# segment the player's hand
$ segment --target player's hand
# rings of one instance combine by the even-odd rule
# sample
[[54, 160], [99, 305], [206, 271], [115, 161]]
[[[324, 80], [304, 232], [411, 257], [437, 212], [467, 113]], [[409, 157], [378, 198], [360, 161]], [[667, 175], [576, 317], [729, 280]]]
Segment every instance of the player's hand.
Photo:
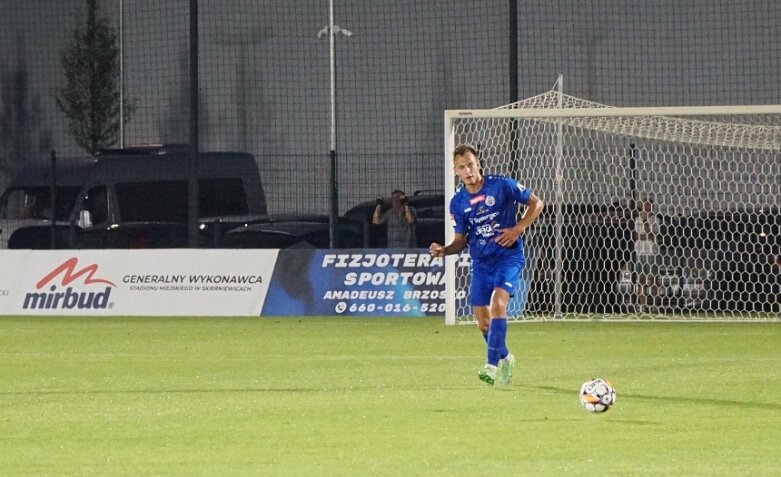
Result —
[[495, 242], [504, 247], [510, 247], [516, 242], [523, 231], [519, 230], [515, 227], [500, 229], [500, 234], [496, 237]]
[[444, 246], [440, 244], [436, 243], [432, 243], [429, 248], [430, 254], [434, 257], [441, 257], [445, 256], [444, 250]]

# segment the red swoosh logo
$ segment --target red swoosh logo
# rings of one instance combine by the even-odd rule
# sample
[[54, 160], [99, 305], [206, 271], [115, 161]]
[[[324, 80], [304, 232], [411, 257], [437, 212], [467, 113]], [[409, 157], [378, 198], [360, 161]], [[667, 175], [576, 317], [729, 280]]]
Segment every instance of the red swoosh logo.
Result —
[[85, 274], [84, 283], [85, 285], [101, 283], [117, 287], [114, 283], [108, 280], [97, 278], [93, 278], [98, 268], [97, 264], [88, 265], [77, 271], [78, 260], [75, 256], [64, 262], [47, 275], [37, 282], [36, 288], [40, 289], [59, 275], [63, 274], [61, 285], [66, 286]]

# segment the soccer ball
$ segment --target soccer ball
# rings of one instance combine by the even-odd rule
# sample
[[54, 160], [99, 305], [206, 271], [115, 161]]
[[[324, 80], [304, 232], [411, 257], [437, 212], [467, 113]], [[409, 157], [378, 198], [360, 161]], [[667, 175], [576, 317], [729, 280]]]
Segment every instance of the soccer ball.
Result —
[[611, 383], [604, 379], [600, 378], [593, 378], [582, 384], [580, 391], [580, 402], [587, 411], [595, 413], [602, 413], [607, 411], [615, 403], [616, 397], [616, 393]]

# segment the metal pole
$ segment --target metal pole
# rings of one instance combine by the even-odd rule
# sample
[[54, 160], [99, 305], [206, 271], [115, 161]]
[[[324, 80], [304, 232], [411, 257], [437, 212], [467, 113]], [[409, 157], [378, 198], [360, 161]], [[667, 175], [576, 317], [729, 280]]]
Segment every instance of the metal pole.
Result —
[[51, 173], [50, 196], [50, 207], [51, 211], [50, 222], [50, 249], [56, 249], [56, 239], [57, 195], [57, 174], [56, 151], [52, 150], [51, 153]]
[[[445, 321], [446, 325], [456, 325], [456, 295], [457, 291], [456, 286], [456, 269], [460, 260], [461, 255], [443, 257], [443, 264], [445, 275], [446, 286], [445, 291]], [[455, 143], [454, 120], [446, 113], [444, 119], [444, 174], [445, 180], [444, 197], [451, 197], [455, 192], [455, 180], [453, 170], [453, 152], [455, 148]], [[453, 227], [445, 226], [445, 244], [450, 243], [454, 237], [454, 232]], [[449, 207], [444, 207], [443, 219], [445, 225], [450, 223]]]
[[[508, 29], [509, 33], [508, 42], [508, 67], [509, 99], [510, 103], [516, 103], [519, 99], [518, 82], [518, 0], [508, 0], [508, 16], [509, 20]], [[513, 172], [520, 171], [520, 147], [518, 127], [519, 127], [519, 120], [515, 119], [510, 119], [510, 127], [511, 167]]]
[[509, 74], [509, 96], [510, 104], [519, 101], [518, 82], [518, 0], [508, 0], [509, 12], [509, 23], [508, 27], [509, 31], [509, 36], [508, 40], [509, 46], [508, 62]]
[[334, 14], [334, 5], [333, 0], [329, 0], [329, 43], [330, 65], [330, 93], [331, 115], [330, 148], [333, 152], [336, 148], [336, 85], [335, 62], [335, 45]]
[[331, 104], [330, 133], [330, 176], [329, 181], [330, 209], [329, 219], [330, 247], [335, 249], [338, 244], [338, 221], [339, 217], [338, 198], [338, 177], [337, 134], [336, 75], [335, 50], [335, 34], [340, 33], [349, 38], [353, 33], [334, 24], [334, 4], [333, 0], [329, 0], [329, 22], [318, 34], [318, 38], [328, 34], [330, 57], [330, 100]]
[[335, 53], [334, 4], [333, 0], [329, 0], [329, 39], [330, 61], [330, 91], [331, 113], [330, 152], [330, 212], [329, 216], [330, 236], [330, 247], [335, 249], [338, 245], [338, 171], [337, 167], [338, 165], [336, 145], [336, 119], [336, 76]]
[[[634, 237], [635, 229], [635, 222], [638, 218], [639, 196], [637, 186], [638, 175], [637, 166], [638, 150], [635, 144], [629, 144], [629, 167], [630, 175], [629, 179], [630, 197], [629, 206], [630, 214], [628, 218], [632, 248], [631, 251], [631, 264], [637, 263], [637, 256]], [[636, 267], [632, 267], [632, 283], [637, 285], [639, 278], [637, 274]], [[639, 305], [635, 289], [633, 304]]]
[[199, 129], [199, 112], [198, 105], [199, 95], [198, 74], [199, 70], [198, 63], [199, 50], [198, 35], [198, 0], [190, 0], [190, 65], [189, 69], [190, 89], [190, 118], [189, 125], [190, 165], [188, 187], [188, 243], [190, 248], [197, 248], [199, 232], [198, 226], [199, 208], [198, 200], [199, 196], [198, 183]]
[[634, 213], [637, 209], [639, 197], [637, 193], [637, 161], [638, 151], [635, 144], [629, 144], [629, 164], [630, 176], [629, 180], [630, 196], [630, 200], [629, 207], [632, 212], [632, 217], [634, 217]]
[[119, 144], [120, 148], [124, 148], [124, 64], [123, 43], [124, 45], [123, 36], [123, 0], [119, 0], [119, 66], [120, 68], [119, 89]]
[[[554, 305], [554, 318], [559, 319], [562, 317], [562, 281], [563, 259], [563, 234], [562, 230], [563, 212], [563, 127], [561, 122], [557, 122], [556, 135], [557, 135], [555, 165], [555, 266]], [[558, 108], [563, 109], [563, 75], [559, 75], [558, 80]]]

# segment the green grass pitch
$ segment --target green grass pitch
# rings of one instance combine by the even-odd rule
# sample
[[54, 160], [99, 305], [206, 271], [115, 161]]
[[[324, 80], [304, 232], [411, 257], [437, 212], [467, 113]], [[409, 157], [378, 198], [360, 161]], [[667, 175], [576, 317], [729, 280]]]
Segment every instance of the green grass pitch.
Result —
[[[484, 360], [484, 342], [473, 326], [446, 327], [442, 319], [328, 318], [11, 318], [0, 318], [0, 475], [131, 475], [396, 476], [635, 475], [781, 475], [781, 325], [772, 323], [543, 323], [510, 325], [508, 341], [519, 361], [512, 386], [489, 388], [476, 375]], [[599, 375], [612, 381], [617, 390], [617, 405], [607, 413], [593, 416], [582, 409], [576, 396], [582, 381]]]

